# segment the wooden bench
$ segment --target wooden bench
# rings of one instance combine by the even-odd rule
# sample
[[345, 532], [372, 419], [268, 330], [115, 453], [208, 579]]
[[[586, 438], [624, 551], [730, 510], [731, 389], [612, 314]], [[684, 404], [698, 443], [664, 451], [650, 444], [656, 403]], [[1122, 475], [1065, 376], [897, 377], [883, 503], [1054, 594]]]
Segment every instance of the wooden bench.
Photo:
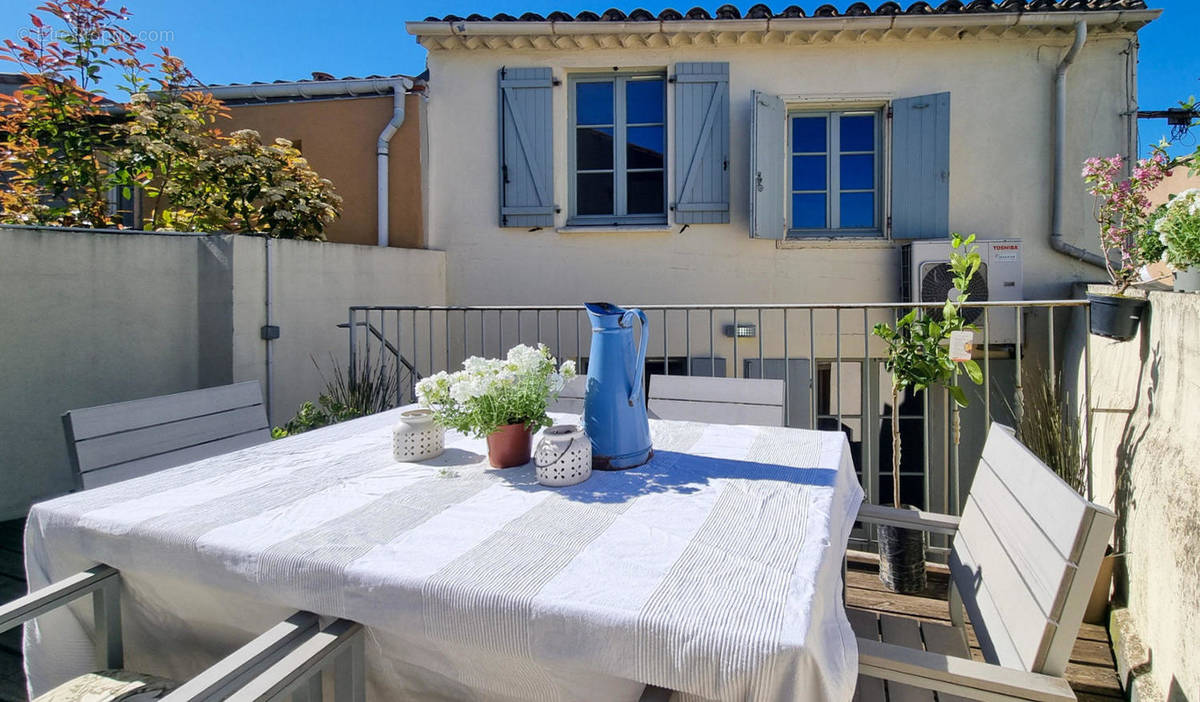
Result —
[[161, 470], [255, 445], [270, 440], [270, 430], [258, 381], [248, 381], [236, 384], [68, 411], [62, 417], [76, 489], [87, 489], [149, 474]]
[[783, 380], [767, 379], [661, 375], [652, 375], [650, 381], [648, 409], [656, 418], [723, 424], [743, 424], [780, 427], [784, 426], [785, 384]]
[[[954, 535], [949, 567], [951, 576], [950, 617], [953, 627], [849, 609], [848, 615], [858, 638], [860, 674], [855, 700], [926, 701], [956, 699], [1071, 700], [1076, 698], [1063, 675], [1115, 521], [1112, 511], [1083, 499], [1016, 439], [1010, 428], [992, 424], [961, 518], [863, 505], [858, 516], [862, 522], [893, 525]], [[986, 663], [970, 661], [962, 609], [966, 610]]]

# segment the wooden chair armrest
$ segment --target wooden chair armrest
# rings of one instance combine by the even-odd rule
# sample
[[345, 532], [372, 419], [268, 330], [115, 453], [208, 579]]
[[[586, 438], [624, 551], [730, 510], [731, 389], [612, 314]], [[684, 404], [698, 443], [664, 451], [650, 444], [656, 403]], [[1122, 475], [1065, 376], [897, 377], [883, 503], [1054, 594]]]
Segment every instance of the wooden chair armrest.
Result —
[[957, 532], [960, 518], [954, 516], [924, 511], [897, 509], [885, 506], [863, 503], [860, 507], [856, 519], [861, 522], [888, 525], [940, 534], [953, 535]]
[[859, 661], [859, 672], [866, 676], [899, 682], [921, 688], [981, 700], [1036, 700], [1044, 702], [1073, 702], [1076, 698], [1068, 683], [1063, 679], [914, 649], [858, 637]]
[[334, 695], [335, 702], [365, 702], [365, 637], [362, 625], [345, 619], [339, 619], [302, 642], [225, 699], [229, 702], [255, 702], [283, 699], [290, 694], [308, 695], [307, 699], [321, 699], [321, 671], [331, 665], [335, 666]]
[[119, 584], [119, 571], [106, 565], [100, 565], [90, 569], [70, 576], [13, 601], [0, 605], [0, 632], [4, 632], [50, 611], [96, 591], [104, 587]]
[[176, 689], [164, 698], [162, 702], [204, 702], [210, 700], [223, 700], [317, 633], [319, 624], [317, 615], [307, 612], [297, 612], [286, 620], [276, 625]]

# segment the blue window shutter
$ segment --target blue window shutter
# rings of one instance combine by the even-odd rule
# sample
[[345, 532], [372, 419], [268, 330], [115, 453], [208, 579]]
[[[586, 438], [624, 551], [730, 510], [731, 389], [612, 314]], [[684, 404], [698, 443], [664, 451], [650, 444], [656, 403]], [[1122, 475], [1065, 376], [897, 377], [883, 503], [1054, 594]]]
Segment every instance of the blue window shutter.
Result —
[[949, 180], [950, 92], [900, 99], [893, 102], [892, 132], [893, 136], [892, 171], [892, 237], [900, 239], [948, 238]]
[[680, 223], [729, 223], [729, 188], [728, 165], [729, 135], [729, 64], [724, 62], [692, 62], [676, 64], [674, 82], [675, 104], [675, 222]]
[[750, 204], [750, 236], [759, 238], [782, 239], [786, 236], [786, 204], [787, 183], [785, 167], [787, 153], [786, 130], [786, 109], [780, 97], [755, 91], [753, 95], [753, 110], [751, 132]]
[[502, 227], [553, 226], [555, 215], [553, 174], [552, 73], [549, 67], [533, 68], [502, 68], [499, 72], [500, 126], [499, 133], [500, 175], [499, 220]]

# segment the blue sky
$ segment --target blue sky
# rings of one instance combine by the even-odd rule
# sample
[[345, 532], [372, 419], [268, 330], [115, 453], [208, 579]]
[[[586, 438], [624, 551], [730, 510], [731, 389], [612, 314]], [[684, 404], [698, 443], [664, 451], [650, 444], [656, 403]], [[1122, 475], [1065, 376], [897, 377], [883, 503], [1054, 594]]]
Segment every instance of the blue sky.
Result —
[[[424, 70], [425, 52], [404, 30], [403, 22], [432, 15], [506, 12], [517, 15], [530, 10], [544, 15], [556, 9], [574, 13], [586, 9], [600, 11], [614, 4], [628, 12], [639, 4], [622, 5], [614, 0], [591, 2], [572, 0], [363, 0], [339, 4], [321, 0], [207, 0], [198, 3], [175, 0], [123, 0], [134, 14], [130, 29], [143, 34], [149, 46], [164, 44], [184, 59], [200, 79], [212, 83], [305, 78], [313, 71], [325, 71], [338, 76], [399, 73], [416, 74]], [[1195, 0], [1148, 0], [1151, 6], [1165, 10], [1162, 17], [1140, 32], [1139, 96], [1142, 109], [1167, 109], [1190, 95], [1200, 96], [1200, 52], [1194, 51], [1196, 30], [1200, 28], [1200, 3]], [[27, 13], [38, 3], [34, 0], [5, 0], [0, 8], [0, 34], [11, 36], [28, 24]], [[1168, 133], [1165, 121], [1142, 121], [1140, 126], [1143, 148]], [[695, 0], [669, 4], [640, 4], [655, 13], [668, 5], [681, 9], [697, 4]], [[770, 4], [776, 11], [796, 0], [780, 0]], [[798, 3], [812, 11], [820, 0], [804, 0]], [[1191, 152], [1195, 140], [1175, 150]], [[703, 4], [712, 12], [721, 2]], [[747, 0], [739, 6], [747, 8], [754, 2]], [[851, 0], [838, 0], [840, 8]]]

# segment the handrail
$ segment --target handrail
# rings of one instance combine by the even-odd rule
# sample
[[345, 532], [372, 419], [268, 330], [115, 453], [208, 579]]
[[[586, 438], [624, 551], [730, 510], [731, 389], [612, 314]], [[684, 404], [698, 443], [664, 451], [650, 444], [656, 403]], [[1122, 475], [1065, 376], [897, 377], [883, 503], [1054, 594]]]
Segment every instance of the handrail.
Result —
[[[742, 303], [629, 305], [645, 310], [757, 310], [804, 310], [907, 309], [912, 308], [941, 309], [945, 302], [873, 302], [869, 303]], [[433, 311], [438, 312], [459, 311], [552, 311], [582, 310], [581, 304], [569, 305], [477, 305], [455, 306], [420, 305], [357, 305], [348, 307], [354, 311]], [[968, 301], [961, 304], [962, 308], [1005, 308], [1020, 307], [1027, 308], [1080, 307], [1089, 305], [1089, 300], [1060, 299], [1048, 300]]]

